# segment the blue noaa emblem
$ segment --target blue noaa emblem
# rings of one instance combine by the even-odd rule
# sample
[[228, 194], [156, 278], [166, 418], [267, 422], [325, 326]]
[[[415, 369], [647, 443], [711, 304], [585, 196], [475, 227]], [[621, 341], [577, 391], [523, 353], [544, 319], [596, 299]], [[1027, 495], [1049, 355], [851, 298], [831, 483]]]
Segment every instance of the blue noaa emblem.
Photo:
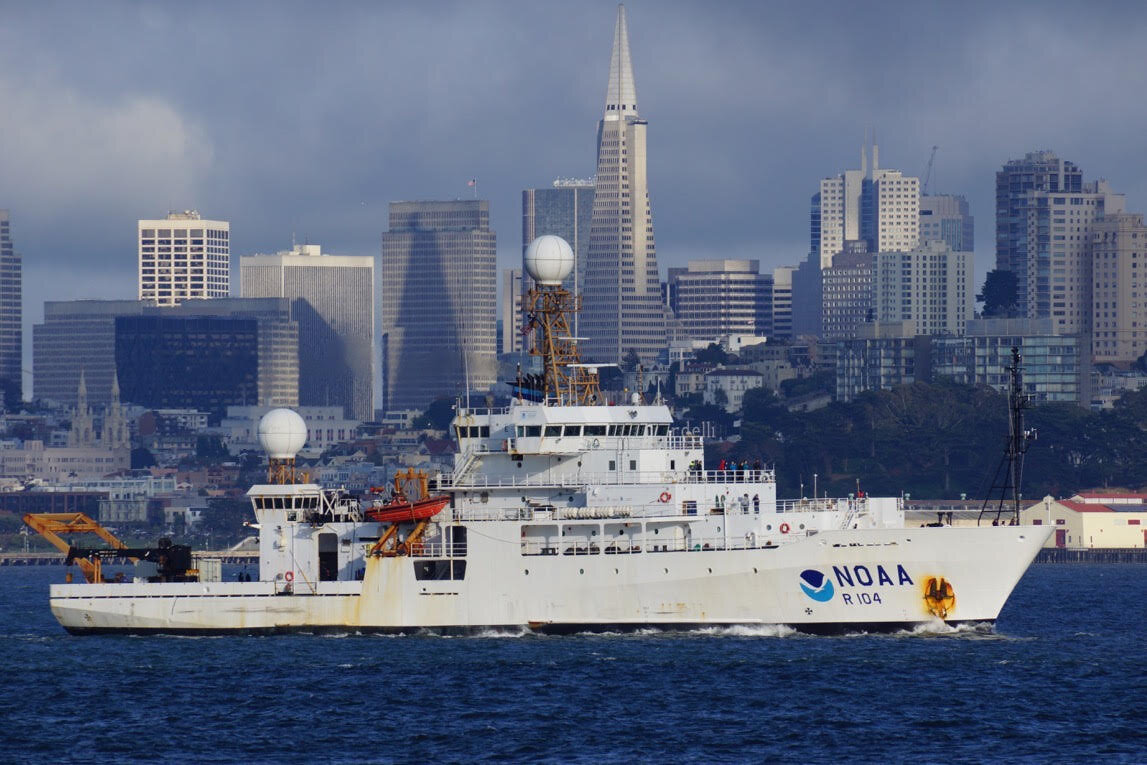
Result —
[[812, 599], [819, 602], [826, 602], [832, 599], [835, 593], [833, 583], [820, 571], [813, 569], [806, 569], [800, 575], [800, 587], [805, 594]]

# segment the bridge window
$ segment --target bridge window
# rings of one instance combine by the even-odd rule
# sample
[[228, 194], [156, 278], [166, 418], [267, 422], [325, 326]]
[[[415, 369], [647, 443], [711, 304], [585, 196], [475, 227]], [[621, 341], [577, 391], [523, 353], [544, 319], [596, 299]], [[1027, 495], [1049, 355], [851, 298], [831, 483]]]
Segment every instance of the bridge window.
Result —
[[582, 425], [565, 425], [564, 436], [582, 436]]
[[607, 433], [607, 428], [603, 425], [586, 425], [584, 431], [585, 436], [605, 436]]
[[558, 425], [546, 425], [544, 432], [545, 437], [560, 437], [562, 432], [562, 426]]

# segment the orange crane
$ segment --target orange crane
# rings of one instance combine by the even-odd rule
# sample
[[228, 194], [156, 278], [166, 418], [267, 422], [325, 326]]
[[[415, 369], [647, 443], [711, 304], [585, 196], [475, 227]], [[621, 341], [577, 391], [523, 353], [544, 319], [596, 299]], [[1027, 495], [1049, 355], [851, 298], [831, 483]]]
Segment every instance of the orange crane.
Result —
[[[70, 554], [72, 545], [61, 536], [90, 533], [98, 536], [114, 549], [125, 549], [127, 545], [89, 516], [78, 513], [30, 513], [23, 516], [24, 523], [66, 554]], [[98, 582], [102, 581], [101, 558], [94, 555], [90, 557], [76, 557], [75, 560], [88, 583]]]

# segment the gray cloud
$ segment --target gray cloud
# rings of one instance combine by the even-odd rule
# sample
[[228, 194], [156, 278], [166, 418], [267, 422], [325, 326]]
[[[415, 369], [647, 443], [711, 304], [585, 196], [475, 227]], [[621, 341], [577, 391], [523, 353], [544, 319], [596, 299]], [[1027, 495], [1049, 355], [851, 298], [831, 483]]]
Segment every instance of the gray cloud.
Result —
[[[520, 254], [520, 190], [561, 176], [593, 174], [595, 130], [604, 96], [614, 3], [485, 2], [436, 3], [0, 3], [0, 205], [12, 208], [14, 239], [26, 258], [28, 322], [37, 319], [44, 298], [135, 295], [134, 220], [187, 206], [233, 221], [233, 254], [281, 249], [295, 233], [341, 253], [376, 253], [389, 200], [467, 196], [466, 179], [477, 177], [481, 195], [490, 199], [503, 267]], [[1147, 14], [1139, 5], [850, 3], [668, 3], [643, 0], [627, 4], [641, 113], [650, 120], [650, 177], [661, 266], [704, 255], [756, 256], [769, 266], [797, 262], [807, 246], [807, 201], [819, 178], [856, 165], [864, 129], [876, 129], [884, 165], [921, 175], [933, 144], [939, 145], [933, 188], [970, 196], [977, 220], [978, 272], [992, 265], [994, 172], [1004, 160], [1050, 147], [1127, 194], [1131, 211], [1147, 207], [1141, 128], [1147, 116], [1141, 48]]]

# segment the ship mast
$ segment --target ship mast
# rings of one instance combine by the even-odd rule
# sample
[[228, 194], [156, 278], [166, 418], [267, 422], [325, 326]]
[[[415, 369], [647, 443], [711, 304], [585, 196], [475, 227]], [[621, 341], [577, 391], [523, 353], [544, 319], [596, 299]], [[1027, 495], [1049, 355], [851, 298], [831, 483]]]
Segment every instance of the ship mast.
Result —
[[1030, 397], [1023, 392], [1021, 357], [1017, 347], [1011, 347], [1012, 362], [1009, 369], [1010, 377], [1008, 402], [1009, 406], [1009, 435], [1002, 459], [997, 468], [992, 484], [985, 498], [977, 523], [983, 519], [984, 514], [990, 512], [989, 507], [995, 494], [999, 491], [998, 502], [993, 523], [998, 526], [1007, 505], [1012, 504], [1012, 524], [1018, 525], [1020, 521], [1020, 489], [1025, 455], [1037, 435], [1035, 429], [1024, 429], [1024, 410], [1030, 406]]
[[576, 344], [580, 340], [571, 333], [570, 317], [580, 313], [581, 297], [571, 294], [561, 282], [572, 271], [574, 259], [571, 247], [560, 237], [546, 235], [534, 240], [527, 249], [524, 264], [535, 285], [526, 294], [526, 332], [535, 331], [535, 341], [530, 350], [531, 355], [540, 356], [542, 361], [542, 399], [560, 405], [586, 405], [603, 403], [597, 370], [605, 364], [583, 364]]

